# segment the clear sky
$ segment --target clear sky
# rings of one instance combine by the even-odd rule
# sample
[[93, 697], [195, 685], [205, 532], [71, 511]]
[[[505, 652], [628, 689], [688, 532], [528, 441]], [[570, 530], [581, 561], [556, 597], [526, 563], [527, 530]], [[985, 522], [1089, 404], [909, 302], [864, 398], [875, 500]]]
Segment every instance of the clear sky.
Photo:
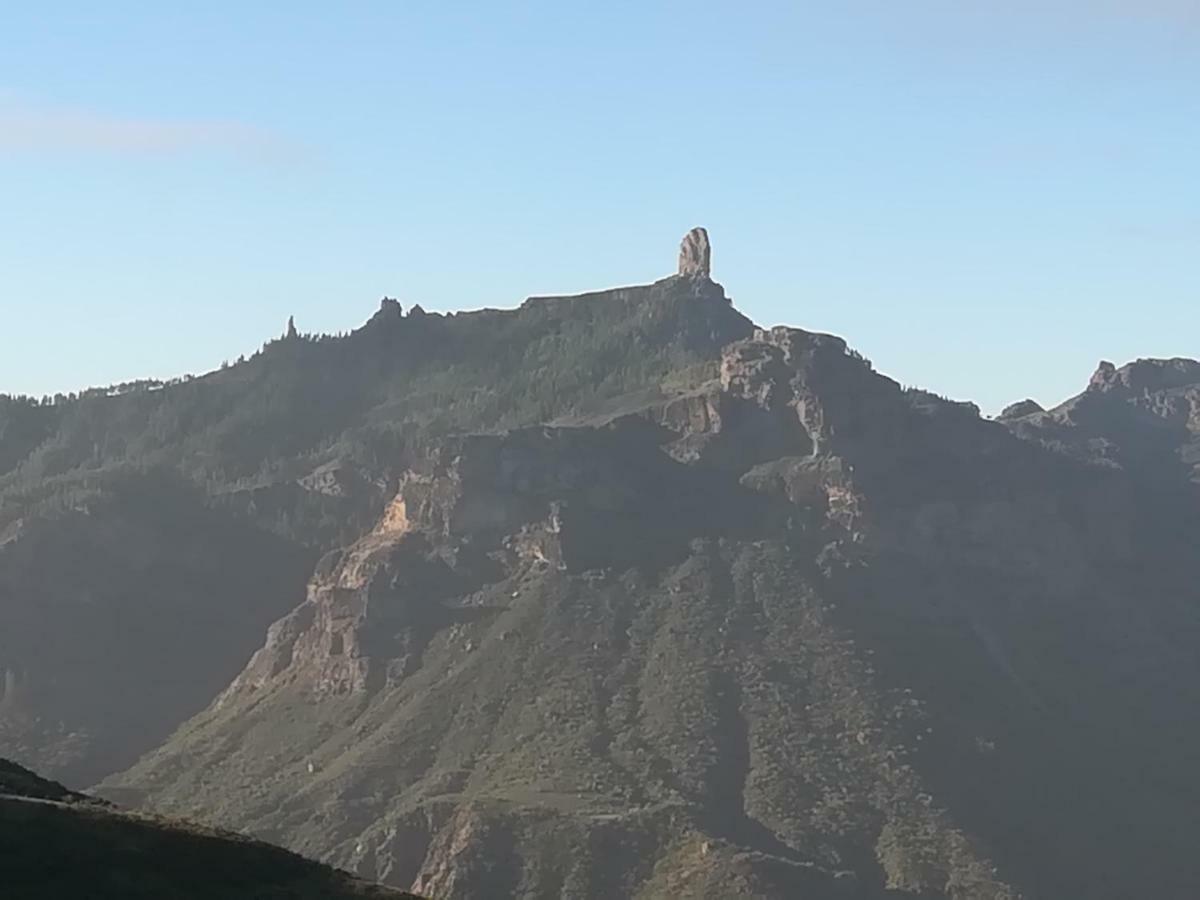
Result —
[[840, 0], [836, 2], [369, 2], [9, 2], [0, 16], [0, 391], [40, 394], [142, 377], [202, 371], [255, 349], [294, 315], [302, 332], [357, 328], [385, 294], [435, 310], [517, 305], [527, 294], [572, 292], [651, 280], [673, 270], [678, 239], [691, 225], [707, 225], [714, 242], [714, 273], [741, 309], [762, 324], [784, 323], [841, 334], [896, 380], [979, 402], [989, 412], [1026, 395], [1051, 404], [1082, 388], [1098, 360], [1200, 353], [1200, 0]]

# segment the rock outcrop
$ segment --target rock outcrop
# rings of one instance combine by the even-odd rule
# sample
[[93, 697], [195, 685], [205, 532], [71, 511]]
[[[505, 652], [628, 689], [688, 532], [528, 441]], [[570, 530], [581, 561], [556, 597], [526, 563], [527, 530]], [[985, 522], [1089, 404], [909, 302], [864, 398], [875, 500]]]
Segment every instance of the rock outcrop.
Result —
[[1110, 362], [1102, 361], [1089, 382], [1089, 388], [1097, 390], [1123, 390], [1143, 394], [1156, 391], [1165, 391], [1193, 387], [1200, 383], [1200, 362], [1184, 358], [1166, 359], [1140, 359], [1118, 368]]
[[1041, 415], [1001, 419], [1019, 435], [1082, 460], [1125, 469], [1146, 488], [1156, 485], [1170, 494], [1192, 493], [1200, 479], [1200, 362], [1183, 358], [1141, 359], [1119, 367], [1107, 361], [1100, 363], [1084, 391]]
[[711, 269], [711, 247], [706, 229], [702, 227], [697, 227], [690, 230], [682, 240], [680, 248], [678, 268], [678, 275], [685, 277], [702, 278], [706, 279], [710, 277]]
[[1005, 407], [997, 417], [1001, 420], [1009, 420], [1021, 418], [1025, 416], [1031, 415], [1045, 411], [1043, 407], [1035, 401], [1029, 398], [1013, 403]]

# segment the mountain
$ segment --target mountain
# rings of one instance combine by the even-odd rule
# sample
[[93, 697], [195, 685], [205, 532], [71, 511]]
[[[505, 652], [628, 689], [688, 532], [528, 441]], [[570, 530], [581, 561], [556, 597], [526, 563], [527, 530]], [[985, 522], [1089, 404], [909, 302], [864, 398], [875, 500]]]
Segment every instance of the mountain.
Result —
[[266, 626], [292, 607], [319, 553], [354, 540], [371, 526], [395, 486], [396, 477], [430, 440], [467, 427], [515, 427], [622, 403], [626, 397], [653, 397], [709, 372], [722, 345], [751, 328], [712, 281], [666, 279], [654, 285], [613, 290], [582, 298], [534, 297], [517, 309], [437, 316], [387, 300], [365, 326], [342, 338], [290, 336], [270, 342], [252, 358], [206, 376], [172, 383], [145, 382], [43, 402], [0, 397], [0, 752], [73, 783], [88, 784], [130, 765], [228, 684], [260, 642]]
[[[97, 787], [104, 797], [242, 830], [367, 877], [433, 897], [704, 898], [1187, 898], [1200, 895], [1200, 867], [1191, 861], [1199, 817], [1200, 563], [1194, 551], [1200, 516], [1194, 475], [1200, 364], [1177, 360], [1104, 366], [1081, 395], [1049, 411], [1024, 401], [991, 422], [972, 405], [901, 387], [837, 337], [793, 328], [758, 328], [736, 312], [711, 278], [707, 235], [685, 237], [678, 275], [648, 286], [526, 302], [520, 309], [436, 317], [384, 309], [347, 338], [284, 338], [247, 362], [179, 386], [36, 408], [60, 430], [24, 455], [3, 498], [19, 511], [42, 489], [134, 465], [151, 439], [127, 410], [177, 402], [218, 411], [231, 391], [279, 416], [194, 418], [146, 461], [191, 485], [201, 509], [320, 558], [241, 668], [167, 738]], [[91, 442], [128, 453], [38, 479], [48, 449], [80, 426], [83, 403], [97, 403]], [[122, 439], [106, 443], [105, 418]]]
[[90, 900], [181, 900], [219, 897], [233, 900], [368, 898], [403, 900], [411, 895], [362, 882], [345, 874], [258, 841], [187, 824], [128, 814], [42, 778], [6, 760], [0, 761], [0, 871], [4, 871], [4, 896], [16, 900], [51, 900], [86, 897]]

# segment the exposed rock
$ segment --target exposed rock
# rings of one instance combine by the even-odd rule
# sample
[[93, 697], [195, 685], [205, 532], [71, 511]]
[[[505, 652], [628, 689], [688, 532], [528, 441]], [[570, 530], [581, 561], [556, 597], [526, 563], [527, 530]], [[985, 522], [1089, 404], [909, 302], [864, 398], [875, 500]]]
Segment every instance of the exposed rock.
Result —
[[1124, 390], [1139, 393], [1170, 390], [1200, 384], [1200, 362], [1184, 358], [1165, 359], [1140, 359], [1117, 368], [1110, 362], [1102, 361], [1089, 382], [1089, 388], [1101, 390]]
[[998, 418], [1002, 420], [1006, 420], [1015, 419], [1045, 411], [1043, 407], [1035, 401], [1027, 398], [1009, 405], [1003, 409]]
[[1089, 389], [1102, 389], [1112, 384], [1115, 380], [1117, 371], [1115, 365], [1109, 361], [1105, 360], [1100, 362], [1097, 369], [1090, 379], [1089, 384]]
[[1021, 436], [1064, 454], [1108, 467], [1120, 467], [1136, 475], [1143, 487], [1167, 488], [1167, 494], [1191, 493], [1193, 483], [1200, 483], [1200, 362], [1184, 358], [1140, 359], [1118, 367], [1107, 361], [1101, 362], [1084, 391], [1042, 415], [1020, 418], [1001, 417], [1003, 422]]
[[678, 270], [680, 276], [706, 279], [710, 277], [711, 267], [711, 247], [707, 231], [702, 227], [696, 227], [689, 231], [682, 240], [680, 248]]
[[471, 616], [445, 602], [496, 581], [525, 567], [572, 572], [644, 564], [683, 554], [693, 534], [761, 527], [767, 520], [763, 503], [747, 493], [729, 490], [666, 457], [644, 429], [631, 420], [609, 429], [526, 429], [499, 436], [481, 435], [451, 439], [434, 449], [427, 460], [401, 477], [397, 492], [373, 531], [344, 551], [330, 552], [318, 563], [304, 603], [270, 627], [266, 643], [218, 703], [278, 681], [301, 684], [317, 695], [354, 693], [400, 682], [416, 668], [426, 645], [438, 633]]

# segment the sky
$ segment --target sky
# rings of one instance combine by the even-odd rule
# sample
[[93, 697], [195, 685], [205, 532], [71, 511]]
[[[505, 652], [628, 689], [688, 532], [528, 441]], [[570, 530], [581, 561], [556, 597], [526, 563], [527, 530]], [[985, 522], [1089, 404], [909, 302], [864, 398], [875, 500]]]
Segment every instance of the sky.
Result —
[[1200, 353], [1200, 0], [844, 0], [840, 2], [388, 2], [7, 2], [0, 2], [0, 392], [40, 394], [211, 369], [281, 333], [290, 314], [303, 332], [342, 332], [362, 324], [384, 294], [437, 311], [518, 305], [525, 297], [647, 282], [673, 272], [679, 237], [704, 224], [713, 239], [713, 276], [753, 320], [840, 334], [890, 377], [995, 410], [1027, 396], [1050, 406], [1082, 389], [1098, 361]]

